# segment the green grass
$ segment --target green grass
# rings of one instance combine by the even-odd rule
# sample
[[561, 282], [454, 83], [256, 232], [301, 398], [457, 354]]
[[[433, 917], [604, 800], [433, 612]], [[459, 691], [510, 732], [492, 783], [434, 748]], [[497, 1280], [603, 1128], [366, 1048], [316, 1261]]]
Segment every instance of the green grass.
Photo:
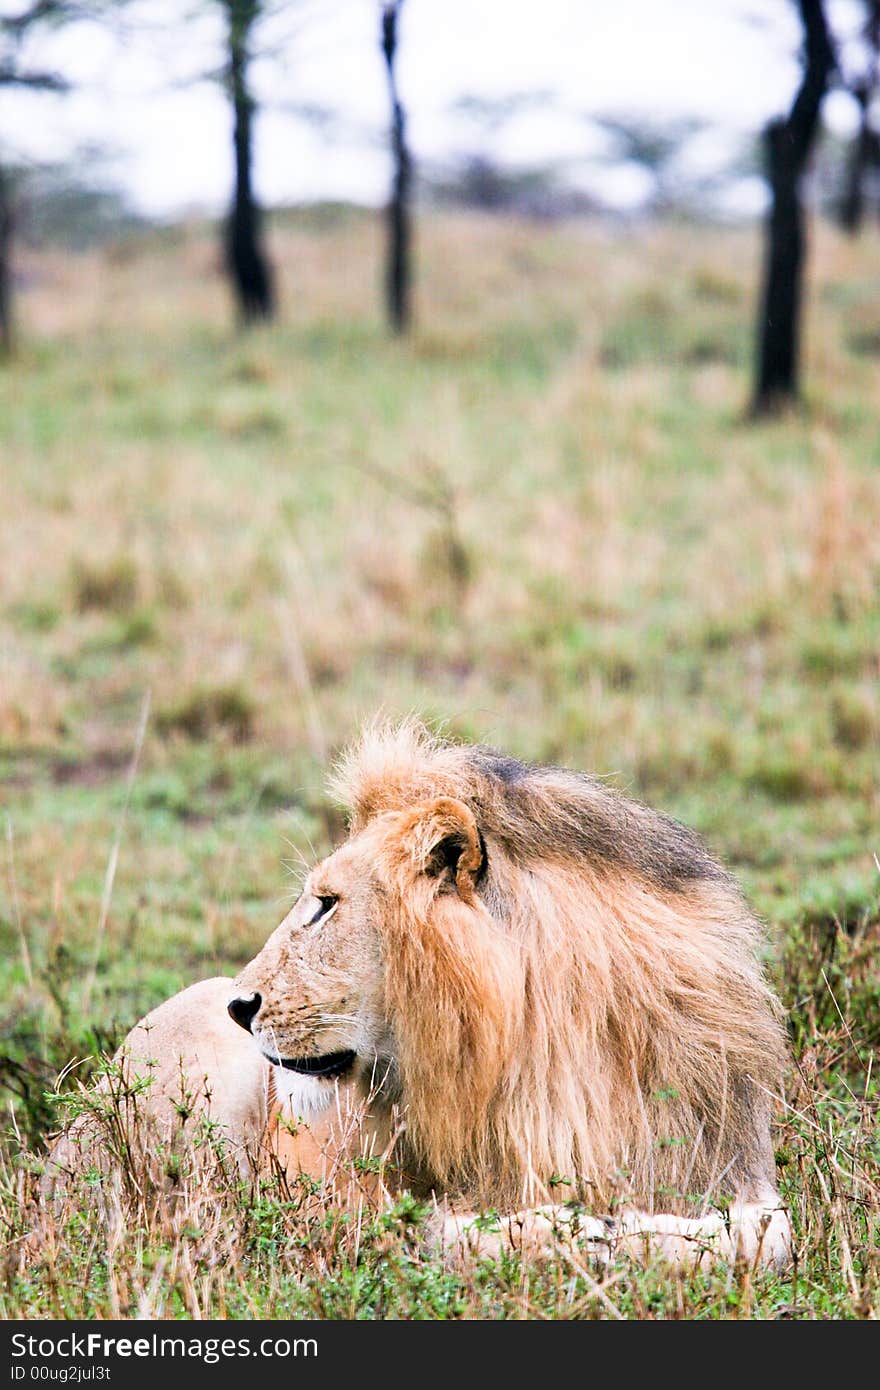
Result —
[[[0, 764], [5, 860], [0, 879], [0, 1080], [13, 1106], [0, 1151], [6, 1316], [166, 1315], [477, 1316], [863, 1317], [880, 1312], [875, 1052], [880, 1011], [880, 788], [880, 359], [864, 347], [880, 268], [877, 238], [850, 244], [819, 227], [812, 255], [804, 409], [774, 423], [744, 423], [758, 248], [753, 234], [661, 228], [628, 236], [468, 219], [429, 220], [420, 231], [418, 327], [410, 343], [389, 342], [376, 312], [380, 226], [368, 217], [284, 220], [272, 228], [284, 309], [278, 327], [234, 338], [204, 232], [145, 240], [134, 252], [70, 261], [35, 259], [20, 309], [26, 332], [19, 356], [0, 371]], [[778, 1141], [800, 1252], [792, 1278], [614, 1269], [602, 1291], [561, 1259], [524, 1268], [517, 1258], [459, 1277], [419, 1251], [411, 1213], [370, 1217], [356, 1235], [314, 1195], [268, 1186], [186, 1214], [130, 1207], [122, 1234], [84, 1199], [50, 1250], [27, 1240], [41, 1139], [59, 1112], [45, 1097], [65, 1063], [110, 1049], [141, 1013], [189, 981], [237, 968], [259, 948], [295, 891], [296, 858], [324, 852], [343, 830], [322, 789], [326, 760], [378, 708], [444, 720], [453, 733], [599, 773], [697, 827], [740, 877], [769, 927], [772, 972], [786, 1003], [798, 1060]], [[128, 772], [145, 691], [152, 713], [129, 795]], [[121, 836], [104, 935], [98, 934], [108, 861]]]

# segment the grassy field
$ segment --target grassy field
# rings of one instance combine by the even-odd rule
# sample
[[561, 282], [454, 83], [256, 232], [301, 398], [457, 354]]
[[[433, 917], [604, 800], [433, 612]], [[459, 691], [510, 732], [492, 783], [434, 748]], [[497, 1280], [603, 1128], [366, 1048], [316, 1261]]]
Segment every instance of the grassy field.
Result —
[[[380, 225], [368, 216], [318, 214], [272, 227], [284, 308], [277, 328], [233, 337], [213, 241], [200, 229], [171, 232], [73, 260], [44, 254], [25, 264], [21, 352], [0, 371], [0, 774], [2, 797], [0, 1076], [5, 1094], [0, 1176], [3, 1317], [106, 1316], [862, 1317], [880, 1314], [880, 1184], [875, 1053], [880, 1031], [880, 387], [880, 241], [871, 233], [853, 244], [820, 227], [811, 250], [805, 410], [773, 424], [745, 422], [758, 254], [757, 234], [668, 227], [631, 233], [438, 218], [420, 228], [418, 327], [410, 343], [389, 342], [378, 315]], [[513, 1259], [457, 1276], [418, 1252], [411, 1205], [351, 1226], [316, 1195], [279, 1187], [153, 1204], [124, 1184], [102, 1203], [86, 1184], [80, 1209], [35, 1247], [33, 1195], [43, 1135], [59, 1118], [48, 1096], [63, 1065], [112, 1047], [140, 1013], [188, 982], [235, 969], [257, 950], [296, 892], [297, 858], [325, 851], [343, 828], [322, 787], [327, 758], [377, 709], [444, 720], [452, 733], [599, 773], [697, 827], [742, 879], [771, 932], [771, 969], [787, 1008], [797, 1059], [777, 1137], [782, 1182], [796, 1221], [798, 1262], [790, 1279], [733, 1271], [688, 1278], [621, 1265], [600, 1276], [566, 1257], [531, 1267]]]

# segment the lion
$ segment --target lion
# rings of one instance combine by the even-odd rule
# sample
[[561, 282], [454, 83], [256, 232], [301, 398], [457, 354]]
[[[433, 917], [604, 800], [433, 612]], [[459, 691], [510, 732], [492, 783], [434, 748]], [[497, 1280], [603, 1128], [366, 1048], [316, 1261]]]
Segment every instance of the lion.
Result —
[[[783, 1268], [790, 1256], [790, 1227], [776, 1188], [770, 1119], [788, 1058], [780, 1008], [761, 969], [762, 931], [736, 884], [692, 831], [588, 775], [521, 762], [488, 748], [442, 741], [413, 720], [369, 728], [339, 764], [333, 786], [350, 811], [349, 838], [309, 872], [297, 903], [234, 983], [210, 981], [211, 1035], [222, 1027], [226, 1054], [209, 1089], [230, 1139], [253, 1156], [267, 1133], [274, 1156], [306, 1169], [353, 1141], [343, 1115], [360, 1106], [372, 1150], [393, 1158], [382, 1179], [445, 1203], [439, 1239], [456, 1254], [573, 1240], [599, 1252], [619, 1246], [679, 1260], [742, 1256]], [[170, 1000], [177, 1027], [199, 1031], [200, 1011]], [[260, 1095], [247, 1120], [221, 1096], [244, 1093]], [[285, 1132], [284, 1117], [303, 1119], [312, 1147]]]

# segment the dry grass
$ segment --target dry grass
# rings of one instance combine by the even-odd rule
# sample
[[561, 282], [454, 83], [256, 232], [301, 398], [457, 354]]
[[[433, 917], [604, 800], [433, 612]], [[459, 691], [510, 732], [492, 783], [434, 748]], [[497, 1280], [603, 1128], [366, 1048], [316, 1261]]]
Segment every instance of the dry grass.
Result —
[[[429, 221], [420, 231], [419, 326], [410, 344], [389, 343], [377, 315], [379, 227], [371, 218], [283, 219], [272, 230], [285, 310], [277, 328], [234, 339], [211, 240], [200, 227], [176, 231], [99, 256], [33, 259], [20, 309], [28, 332], [19, 358], [0, 374], [0, 767], [6, 816], [0, 914], [4, 961], [0, 1072], [15, 1109], [3, 1147], [0, 1217], [6, 1225], [4, 1316], [119, 1312], [443, 1316], [608, 1316], [610, 1303], [626, 1316], [865, 1316], [878, 1311], [877, 1049], [880, 606], [880, 364], [869, 335], [880, 279], [880, 243], [817, 229], [812, 252], [806, 409], [775, 424], [744, 424], [757, 252], [754, 235], [669, 227], [631, 233], [462, 219]], [[313, 1193], [230, 1191], [218, 1206], [184, 1184], [176, 1197], [100, 1199], [88, 1184], [40, 1251], [31, 1244], [33, 1168], [55, 1108], [43, 1098], [62, 1064], [111, 1046], [137, 1015], [187, 981], [237, 967], [264, 941], [292, 887], [281, 866], [289, 841], [308, 858], [341, 832], [321, 787], [325, 757], [377, 708], [421, 711], [518, 754], [592, 768], [693, 823], [732, 864], [772, 928], [774, 970], [788, 1008], [799, 1061], [778, 1140], [798, 1228], [798, 1271], [785, 1282], [743, 1271], [694, 1280], [614, 1269], [602, 1296], [564, 1261], [527, 1269], [516, 1261], [460, 1279], [418, 1252], [412, 1208], [346, 1225]], [[154, 710], [127, 809], [97, 963], [96, 939], [144, 691]]]

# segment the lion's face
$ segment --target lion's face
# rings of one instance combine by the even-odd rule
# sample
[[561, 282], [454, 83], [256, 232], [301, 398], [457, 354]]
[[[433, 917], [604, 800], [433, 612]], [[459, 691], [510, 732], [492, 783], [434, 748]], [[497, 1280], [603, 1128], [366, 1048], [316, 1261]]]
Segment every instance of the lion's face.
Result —
[[[228, 1010], [235, 1021], [252, 1033], [258, 1048], [275, 1067], [278, 1090], [311, 1110], [331, 1097], [335, 1079], [352, 1076], [371, 1089], [379, 1086], [391, 1097], [398, 1078], [398, 1032], [401, 968], [407, 976], [407, 989], [416, 982], [406, 960], [428, 960], [426, 932], [442, 944], [449, 932], [440, 919], [451, 904], [475, 903], [474, 884], [483, 863], [484, 849], [472, 813], [462, 804], [444, 797], [428, 806], [380, 815], [309, 873], [301, 897], [255, 959], [238, 976]], [[432, 1008], [447, 991], [431, 989]], [[423, 1027], [432, 1027], [428, 1011], [419, 1011]]]
[[391, 1041], [383, 1007], [383, 959], [378, 925], [387, 906], [381, 884], [369, 858], [370, 836], [361, 834], [310, 871], [299, 900], [256, 957], [236, 979], [237, 998], [230, 1004], [230, 1014], [250, 1030], [260, 1051], [285, 1072], [328, 1082], [351, 1073], [357, 1062], [362, 1075], [389, 1051]]

